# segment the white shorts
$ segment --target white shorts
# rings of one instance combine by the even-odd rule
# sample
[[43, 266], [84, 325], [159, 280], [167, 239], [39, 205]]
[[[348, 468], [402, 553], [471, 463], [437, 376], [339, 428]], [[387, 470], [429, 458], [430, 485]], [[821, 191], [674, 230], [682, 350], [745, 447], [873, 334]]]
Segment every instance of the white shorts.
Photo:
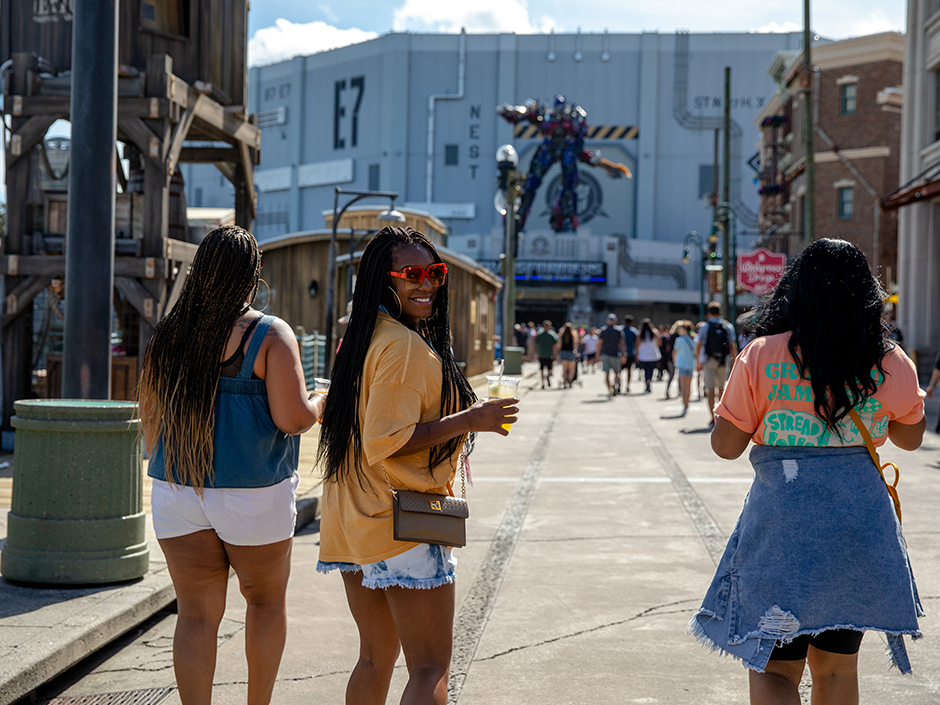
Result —
[[154, 530], [158, 539], [174, 538], [205, 530], [214, 530], [224, 543], [241, 546], [256, 546], [279, 542], [293, 537], [296, 518], [295, 493], [300, 480], [296, 470], [292, 476], [273, 486], [248, 489], [204, 488], [202, 499], [192, 487], [153, 479], [151, 501]]

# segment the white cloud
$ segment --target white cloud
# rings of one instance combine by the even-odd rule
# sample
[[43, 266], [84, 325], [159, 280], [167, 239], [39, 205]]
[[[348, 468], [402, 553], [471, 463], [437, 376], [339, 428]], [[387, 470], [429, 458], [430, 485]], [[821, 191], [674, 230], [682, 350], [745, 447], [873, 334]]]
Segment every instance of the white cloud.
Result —
[[845, 25], [845, 34], [839, 36], [850, 37], [856, 37], [891, 31], [899, 32], [903, 32], [904, 29], [888, 19], [882, 12], [876, 11], [867, 16], [848, 19]]
[[268, 27], [258, 30], [250, 40], [248, 50], [250, 66], [261, 65], [279, 62], [300, 55], [306, 55], [370, 40], [378, 37], [377, 33], [354, 28], [343, 30], [320, 21], [303, 24], [296, 24], [279, 17], [273, 27]]
[[455, 33], [464, 28], [469, 32], [489, 33], [512, 32], [519, 34], [546, 32], [556, 26], [552, 19], [544, 16], [536, 20], [531, 17], [526, 0], [476, 0], [470, 3], [443, 2], [439, 0], [406, 0], [404, 5], [394, 11], [393, 27], [395, 31], [425, 31]]
[[762, 26], [757, 29], [757, 33], [786, 33], [802, 31], [802, 27], [803, 26], [791, 21], [785, 21], [782, 25], [772, 21], [766, 25]]

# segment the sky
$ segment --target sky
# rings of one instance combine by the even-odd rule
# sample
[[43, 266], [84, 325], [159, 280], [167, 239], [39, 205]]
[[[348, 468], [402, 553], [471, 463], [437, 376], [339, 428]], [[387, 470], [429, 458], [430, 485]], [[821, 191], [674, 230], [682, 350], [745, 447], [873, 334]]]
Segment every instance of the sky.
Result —
[[[776, 32], [801, 31], [803, 20], [803, 3], [799, 0], [770, 3], [747, 0], [671, 0], [667, 2], [647, 2], [635, 0], [397, 0], [253, 0], [249, 17], [249, 65], [263, 65], [371, 39], [389, 32], [459, 32], [462, 27], [470, 33], [514, 32], [520, 34], [554, 31], [617, 32], [657, 31], [668, 34], [684, 28], [693, 32]], [[811, 24], [813, 31], [831, 40], [906, 29], [906, 2], [902, 0], [854, 0], [848, 12], [846, 0], [811, 0]], [[69, 125], [61, 121], [51, 128], [49, 136], [68, 135]], [[0, 183], [0, 201], [5, 201], [5, 186]], [[0, 174], [4, 174], [3, 153], [0, 149]]]
[[[462, 26], [470, 33], [514, 32], [518, 34], [549, 32], [574, 32], [580, 27], [583, 32], [626, 32], [657, 31], [670, 34], [680, 28], [696, 32], [763, 32], [800, 31], [803, 23], [803, 2], [798, 0], [770, 3], [747, 0], [672, 0], [668, 2], [644, 2], [640, 0], [410, 0], [254, 0], [249, 18], [249, 64], [261, 65], [371, 39], [389, 32], [459, 32]], [[888, 31], [903, 31], [906, 26], [906, 2], [902, 0], [856, 0], [850, 5], [844, 0], [811, 0], [811, 25], [814, 32], [833, 40]]]

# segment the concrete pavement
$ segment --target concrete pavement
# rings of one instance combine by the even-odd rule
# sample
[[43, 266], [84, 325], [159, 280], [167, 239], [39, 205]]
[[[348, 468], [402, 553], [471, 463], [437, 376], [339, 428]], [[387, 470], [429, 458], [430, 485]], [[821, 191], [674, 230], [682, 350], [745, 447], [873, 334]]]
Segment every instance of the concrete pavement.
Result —
[[[748, 488], [752, 472], [746, 460], [722, 461], [710, 452], [704, 402], [694, 402], [688, 416], [679, 419], [680, 403], [662, 398], [664, 383], [654, 383], [652, 395], [634, 393], [607, 400], [600, 373], [582, 375], [583, 387], [539, 389], [533, 367], [527, 366], [519, 421], [508, 438], [481, 434], [471, 462], [469, 545], [458, 552], [457, 608], [451, 703], [675, 703], [728, 705], [747, 702], [746, 670], [731, 660], [713, 655], [685, 633], [685, 626], [700, 602]], [[888, 668], [880, 638], [870, 633], [863, 642], [860, 665], [862, 702], [925, 705], [940, 701], [940, 634], [934, 624], [940, 603], [940, 533], [935, 520], [940, 492], [940, 438], [929, 431], [923, 449], [909, 454], [889, 446], [881, 454], [902, 466], [900, 490], [911, 557], [928, 617], [921, 624], [926, 638], [908, 646], [915, 675], [907, 678]], [[297, 534], [288, 602], [290, 628], [274, 700], [279, 703], [342, 703], [345, 683], [357, 657], [357, 638], [338, 574], [317, 575], [317, 522], [313, 522]], [[103, 649], [64, 677], [39, 690], [39, 700], [137, 690], [130, 703], [156, 696], [177, 705], [170, 654], [175, 615], [165, 611], [111, 648]], [[215, 701], [221, 704], [244, 702], [246, 692], [243, 636], [244, 604], [233, 582], [220, 638]], [[393, 681], [389, 702], [396, 702], [406, 679], [403, 661]], [[7, 669], [7, 658], [0, 658], [0, 674]]]

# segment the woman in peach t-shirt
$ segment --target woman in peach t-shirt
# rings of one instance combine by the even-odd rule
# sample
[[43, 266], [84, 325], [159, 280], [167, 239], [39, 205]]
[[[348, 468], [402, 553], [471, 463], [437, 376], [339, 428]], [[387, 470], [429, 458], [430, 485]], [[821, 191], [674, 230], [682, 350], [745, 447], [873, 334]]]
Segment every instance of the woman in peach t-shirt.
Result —
[[858, 704], [857, 657], [863, 633], [869, 629], [885, 633], [893, 663], [903, 672], [911, 671], [902, 636], [920, 637], [916, 618], [923, 615], [894, 503], [867, 449], [859, 422], [877, 446], [888, 440], [906, 451], [919, 448], [925, 426], [923, 400], [914, 365], [901, 349], [889, 341], [881, 319], [883, 292], [859, 249], [842, 240], [818, 240], [796, 258], [761, 311], [755, 339], [738, 357], [716, 414], [711, 443], [719, 457], [737, 459], [750, 444], [755, 477], [743, 509], [700, 610], [690, 623], [690, 631], [712, 648], [739, 658], [749, 669], [751, 703], [801, 703], [798, 688], [806, 662], [812, 673], [814, 705]]

